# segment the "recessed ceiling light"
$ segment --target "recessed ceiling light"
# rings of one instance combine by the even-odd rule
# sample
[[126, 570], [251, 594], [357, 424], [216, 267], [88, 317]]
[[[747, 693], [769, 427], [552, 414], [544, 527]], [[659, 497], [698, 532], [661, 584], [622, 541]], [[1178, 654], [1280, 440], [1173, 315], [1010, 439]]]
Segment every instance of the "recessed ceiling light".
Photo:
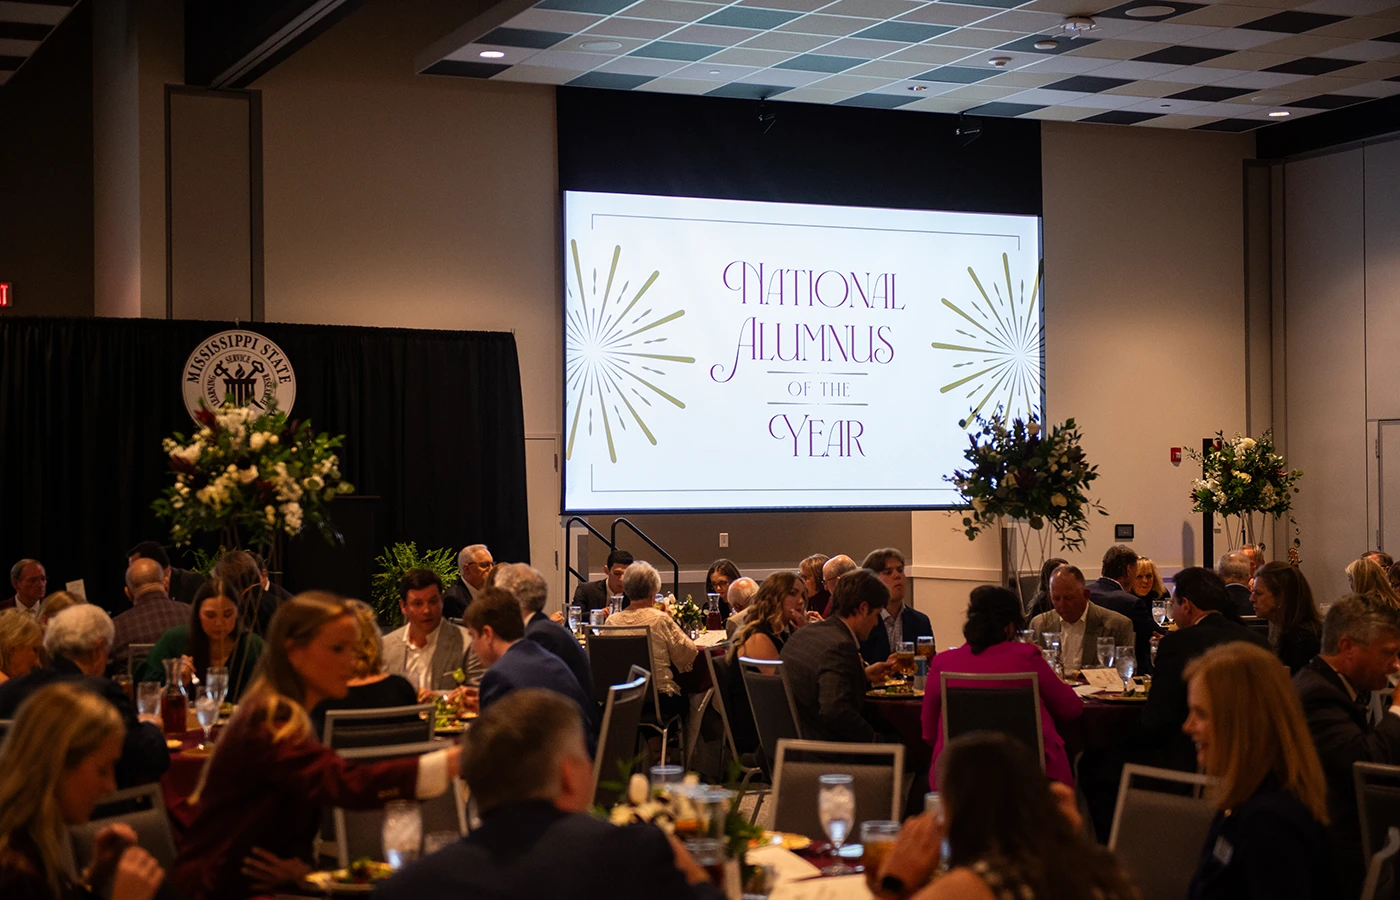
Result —
[[1012, 61], [1012, 57], [1002, 56], [997, 56], [989, 59], [988, 63], [993, 66], [999, 68], [1006, 68]]
[[506, 54], [502, 51], [492, 50], [486, 50], [479, 53], [480, 58], [495, 59], [503, 58]]
[[1279, 118], [1286, 117], [1290, 116], [1290, 112], [1286, 110], [1276, 110], [1278, 111], [1273, 111], [1267, 114], [1270, 117]]
[[1175, 7], [1164, 5], [1148, 5], [1131, 8], [1125, 11], [1124, 15], [1135, 18], [1153, 18], [1167, 16], [1171, 15], [1177, 12]]
[[584, 41], [579, 45], [581, 49], [593, 51], [599, 51], [616, 50], [621, 48], [622, 44], [616, 41], [596, 40]]
[[1286, 98], [1285, 94], [1278, 92], [1264, 92], [1255, 95], [1249, 98], [1251, 103], [1263, 105], [1277, 105]]
[[708, 74], [713, 75], [720, 75], [721, 71], [717, 69], [708, 70]]
[[1172, 104], [1169, 102], [1164, 102], [1159, 105], [1159, 108], [1171, 108]]
[[1047, 50], [1054, 50], [1059, 46], [1057, 41], [1052, 39], [1039, 40], [1033, 45], [1035, 49], [1044, 51]]
[[923, 85], [912, 85], [907, 87], [907, 90], [915, 92], [922, 92], [927, 90], [927, 86]]

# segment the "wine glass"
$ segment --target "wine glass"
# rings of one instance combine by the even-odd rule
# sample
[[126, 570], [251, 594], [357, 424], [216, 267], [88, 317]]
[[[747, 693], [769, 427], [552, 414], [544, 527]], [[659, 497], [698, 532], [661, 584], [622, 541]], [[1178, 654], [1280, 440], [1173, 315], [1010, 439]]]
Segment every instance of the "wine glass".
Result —
[[209, 666], [206, 672], [206, 688], [209, 694], [214, 697], [218, 705], [222, 705], [227, 697], [229, 681], [229, 675], [227, 666]]
[[419, 803], [408, 800], [394, 800], [385, 806], [382, 833], [382, 842], [386, 860], [395, 871], [418, 858], [422, 841], [422, 819]]
[[204, 750], [210, 739], [211, 728], [217, 721], [220, 702], [217, 696], [213, 691], [207, 689], [199, 692], [194, 704], [197, 720], [203, 731], [203, 739], [197, 749]]
[[570, 632], [576, 635], [580, 633], [580, 622], [582, 610], [580, 606], [571, 604], [568, 608], [568, 627]]
[[853, 788], [853, 776], [846, 774], [828, 774], [819, 777], [818, 797], [819, 817], [822, 825], [833, 846], [833, 856], [837, 860], [834, 865], [823, 870], [822, 874], [827, 876], [852, 874], [854, 870], [840, 862], [839, 850], [849, 834], [854, 823], [855, 809], [855, 798]]
[[1131, 646], [1117, 646], [1115, 650], [1114, 664], [1117, 671], [1124, 682], [1124, 691], [1125, 693], [1131, 688], [1131, 680], [1136, 668], [1135, 648]]
[[1163, 600], [1157, 600], [1152, 602], [1152, 615], [1153, 619], [1159, 627], [1165, 627], [1170, 619], [1169, 601]]
[[1115, 646], [1115, 642], [1113, 637], [1099, 637], [1096, 643], [1097, 658], [1100, 667], [1108, 668], [1113, 665]]

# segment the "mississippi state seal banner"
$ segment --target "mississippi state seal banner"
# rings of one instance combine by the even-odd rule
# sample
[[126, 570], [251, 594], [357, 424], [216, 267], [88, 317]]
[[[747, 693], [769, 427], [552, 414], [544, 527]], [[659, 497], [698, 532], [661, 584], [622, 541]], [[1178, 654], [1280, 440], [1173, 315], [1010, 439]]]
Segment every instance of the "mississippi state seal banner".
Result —
[[523, 420], [516, 346], [512, 334], [254, 323], [235, 328], [232, 323], [129, 319], [5, 319], [0, 322], [0, 544], [12, 562], [27, 555], [44, 561], [52, 585], [83, 578], [92, 602], [119, 608], [127, 550], [140, 540], [168, 541], [168, 524], [156, 519], [149, 506], [170, 477], [160, 440], [172, 432], [192, 432], [186, 390], [193, 386], [211, 406], [229, 394], [250, 405], [272, 401], [322, 432], [345, 435], [340, 467], [359, 495], [379, 496], [379, 534], [385, 544], [408, 539], [431, 549], [486, 542], [501, 559], [528, 560]]

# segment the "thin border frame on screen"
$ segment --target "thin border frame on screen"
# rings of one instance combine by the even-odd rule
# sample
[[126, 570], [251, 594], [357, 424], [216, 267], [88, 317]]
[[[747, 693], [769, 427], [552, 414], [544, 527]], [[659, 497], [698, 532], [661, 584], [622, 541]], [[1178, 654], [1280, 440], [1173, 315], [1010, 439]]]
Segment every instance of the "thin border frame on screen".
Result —
[[[965, 505], [846, 505], [798, 506], [684, 507], [663, 509], [642, 507], [587, 508], [569, 508], [566, 504], [569, 463], [564, 444], [568, 432], [567, 397], [567, 324], [564, 312], [567, 302], [568, 263], [569, 257], [567, 225], [567, 195], [596, 193], [625, 194], [648, 197], [671, 197], [679, 199], [710, 199], [769, 203], [777, 201], [749, 201], [664, 194], [647, 194], [624, 191], [591, 191], [559, 189], [559, 231], [560, 263], [557, 273], [559, 287], [559, 334], [561, 342], [560, 399], [559, 493], [558, 502], [561, 516], [622, 515], [642, 514], [659, 515], [731, 513], [795, 513], [825, 511], [872, 512], [937, 511], [966, 509]], [[1045, 324], [1044, 211], [1036, 219], [1041, 301], [1039, 317], [1043, 336]], [[1046, 352], [1042, 338], [1040, 406], [1043, 418], [1047, 419], [1046, 368]], [[975, 214], [1027, 217], [1025, 213], [1005, 213], [985, 209]], [[848, 204], [825, 204], [791, 203], [795, 206], [852, 206]], [[973, 210], [915, 210], [928, 212], [969, 213]]]

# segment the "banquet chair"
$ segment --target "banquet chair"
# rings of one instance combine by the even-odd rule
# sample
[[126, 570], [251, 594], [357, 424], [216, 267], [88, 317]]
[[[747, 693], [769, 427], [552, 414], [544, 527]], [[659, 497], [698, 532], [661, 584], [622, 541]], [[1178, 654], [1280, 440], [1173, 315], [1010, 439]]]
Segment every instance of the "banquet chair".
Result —
[[154, 643], [132, 643], [127, 646], [126, 675], [133, 680], [134, 685], [137, 680], [134, 674], [138, 669], [142, 668], [154, 647]]
[[[944, 744], [961, 735], [976, 731], [993, 731], [1007, 734], [1024, 742], [1035, 752], [1044, 769], [1045, 759], [1038, 678], [1035, 672], [989, 673], [969, 673], [941, 672], [940, 676], [941, 710], [940, 719]], [[950, 685], [949, 682], [995, 682], [998, 686]], [[1007, 687], [1005, 682], [1025, 682]]]
[[818, 808], [818, 778], [828, 774], [852, 774], [856, 805], [850, 829], [855, 830], [857, 823], [868, 820], [900, 820], [903, 801], [904, 746], [900, 744], [861, 744], [783, 739], [778, 743], [772, 787], [773, 830], [803, 834], [815, 840], [826, 839]]
[[712, 684], [711, 702], [720, 718], [722, 727], [721, 770], [723, 771], [724, 753], [726, 749], [739, 768], [742, 775], [738, 788], [741, 800], [745, 794], [751, 793], [757, 795], [752, 821], [756, 821], [760, 809], [768, 792], [766, 787], [750, 788], [750, 782], [755, 776], [763, 774], [760, 766], [746, 764], [738, 750], [733, 734], [726, 704], [731, 675], [729, 660], [725, 656], [705, 653]]
[[[353, 860], [365, 857], [380, 859], [382, 855], [384, 810], [350, 810], [335, 806], [332, 810], [338, 865], [345, 867]], [[426, 836], [435, 832], [452, 832], [460, 836], [467, 834], [467, 818], [461, 779], [453, 778], [444, 794], [436, 798], [418, 801], [422, 818], [422, 834]], [[345, 749], [340, 755], [346, 759], [361, 762], [376, 762], [410, 756], [418, 756], [445, 748], [445, 743], [431, 742]]]
[[71, 866], [70, 873], [76, 877], [91, 861], [95, 837], [100, 830], [109, 825], [120, 823], [130, 826], [138, 835], [138, 844], [153, 856], [167, 872], [175, 862], [176, 850], [168, 813], [159, 783], [152, 783], [118, 791], [108, 795], [100, 800], [89, 822], [69, 827], [68, 862]]
[[1203, 796], [1208, 776], [1130, 764], [1124, 767], [1108, 843], [1108, 847], [1141, 890], [1141, 900], [1179, 900], [1187, 895], [1191, 879], [1216, 810]]
[[786, 739], [803, 739], [795, 711], [795, 705], [782, 661], [740, 657], [738, 662], [758, 734], [763, 758], [760, 763], [768, 770], [772, 781], [772, 768], [777, 757], [779, 742]]
[[1396, 900], [1400, 895], [1400, 875], [1397, 869], [1397, 859], [1400, 859], [1400, 827], [1389, 826], [1386, 844], [1370, 858], [1360, 900]]
[[604, 707], [593, 769], [593, 803], [608, 810], [625, 791], [625, 784], [635, 766], [637, 739], [650, 676], [650, 672], [634, 666], [632, 672], [636, 674], [631, 680], [611, 687]]
[[[585, 644], [593, 676], [594, 698], [601, 704], [605, 703], [613, 685], [628, 682], [636, 677], [632, 672], [633, 668], [647, 671], [650, 676], [653, 663], [651, 653], [651, 626], [605, 626], [588, 626], [585, 632]], [[679, 726], [681, 721], [679, 717], [664, 719], [660, 713], [659, 690], [656, 677], [649, 677], [651, 707], [650, 719], [644, 709], [641, 726], [655, 731], [661, 738], [661, 766], [666, 764], [668, 746], [673, 726]], [[678, 743], [684, 742], [681, 729], [677, 727]], [[684, 747], [680, 746], [682, 761], [684, 765]]]
[[1362, 847], [1365, 858], [1369, 859], [1380, 849], [1378, 838], [1386, 833], [1389, 825], [1400, 823], [1400, 766], [1358, 762], [1353, 764], [1353, 773], [1360, 824]]
[[337, 751], [346, 749], [422, 743], [433, 739], [433, 703], [408, 706], [326, 711], [322, 742], [328, 747]]

